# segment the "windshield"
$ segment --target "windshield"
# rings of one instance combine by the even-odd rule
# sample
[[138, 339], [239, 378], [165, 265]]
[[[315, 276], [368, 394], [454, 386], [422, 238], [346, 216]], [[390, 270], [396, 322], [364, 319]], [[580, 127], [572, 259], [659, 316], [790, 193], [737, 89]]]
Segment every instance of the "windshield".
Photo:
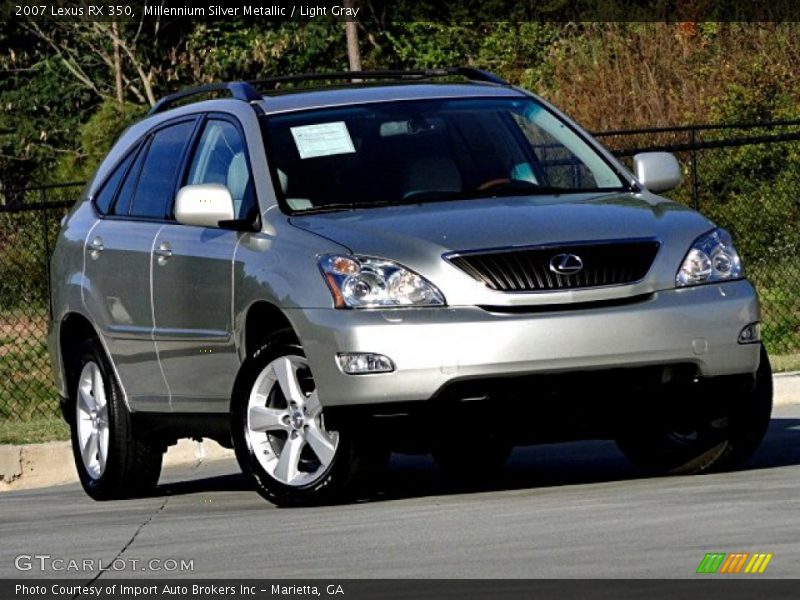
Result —
[[265, 136], [279, 198], [283, 207], [291, 213], [423, 202], [433, 202], [505, 196], [621, 190], [625, 185], [611, 165], [562, 121], [534, 99], [500, 99], [472, 98], [376, 103], [281, 114], [266, 117]]

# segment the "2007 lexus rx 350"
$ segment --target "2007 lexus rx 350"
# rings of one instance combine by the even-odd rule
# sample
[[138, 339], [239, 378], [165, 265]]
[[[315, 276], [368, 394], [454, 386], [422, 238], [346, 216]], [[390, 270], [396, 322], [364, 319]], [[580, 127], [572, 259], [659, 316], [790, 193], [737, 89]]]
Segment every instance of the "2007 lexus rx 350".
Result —
[[[654, 473], [689, 473], [738, 466], [755, 451], [766, 431], [772, 404], [770, 363], [760, 341], [758, 301], [729, 234], [695, 211], [657, 195], [678, 185], [681, 171], [672, 155], [651, 152], [634, 157], [635, 176], [580, 128], [547, 102], [484, 71], [462, 68], [439, 71], [309, 75], [207, 86], [167, 96], [117, 141], [63, 225], [52, 262], [51, 352], [82, 485], [95, 500], [149, 493], [158, 481], [163, 452], [180, 437], [209, 437], [234, 448], [242, 468], [265, 498], [282, 505], [330, 502], [365, 492], [392, 451], [430, 452], [446, 474], [456, 479], [484, 477], [500, 468], [514, 445], [592, 438], [614, 439], [631, 462]], [[227, 96], [186, 103], [212, 91]]]

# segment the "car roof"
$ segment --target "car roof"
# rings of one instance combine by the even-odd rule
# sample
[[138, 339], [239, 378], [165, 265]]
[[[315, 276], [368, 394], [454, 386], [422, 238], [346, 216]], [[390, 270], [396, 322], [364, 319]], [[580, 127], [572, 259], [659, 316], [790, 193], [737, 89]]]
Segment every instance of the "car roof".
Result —
[[516, 88], [485, 83], [380, 83], [382, 84], [350, 85], [310, 89], [294, 88], [286, 92], [276, 91], [265, 95], [259, 104], [266, 114], [270, 114], [367, 103], [427, 99], [484, 97], [525, 98], [527, 94]]

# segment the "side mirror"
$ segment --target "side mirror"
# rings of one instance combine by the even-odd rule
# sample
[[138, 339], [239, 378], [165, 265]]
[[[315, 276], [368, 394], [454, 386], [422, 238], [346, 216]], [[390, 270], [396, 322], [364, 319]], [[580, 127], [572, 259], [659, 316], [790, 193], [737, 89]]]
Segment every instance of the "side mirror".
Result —
[[644, 187], [655, 193], [668, 191], [677, 187], [682, 182], [682, 175], [680, 165], [673, 154], [665, 152], [648, 152], [637, 154], [633, 157], [634, 170], [637, 178]]
[[221, 184], [198, 184], [185, 186], [178, 191], [175, 204], [175, 217], [180, 224], [216, 228], [220, 228], [220, 221], [230, 221], [234, 219], [234, 203], [230, 192], [226, 186]]

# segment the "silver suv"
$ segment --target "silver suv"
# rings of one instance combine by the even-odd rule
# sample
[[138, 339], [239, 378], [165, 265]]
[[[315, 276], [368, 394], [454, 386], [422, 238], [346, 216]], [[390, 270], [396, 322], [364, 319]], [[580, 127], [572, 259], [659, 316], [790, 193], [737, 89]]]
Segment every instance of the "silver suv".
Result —
[[[52, 262], [51, 353], [82, 484], [95, 500], [151, 493], [158, 480], [163, 452], [180, 437], [211, 438], [234, 449], [242, 468], [265, 498], [282, 505], [331, 502], [365, 493], [392, 452], [429, 452], [453, 481], [490, 476], [500, 468], [514, 445], [591, 438], [613, 439], [633, 463], [653, 473], [693, 472], [738, 466], [754, 452], [768, 428], [772, 399], [770, 364], [760, 341], [758, 301], [728, 233], [686, 207], [653, 194], [676, 187], [682, 172], [672, 155], [651, 152], [634, 157], [635, 176], [570, 119], [546, 102], [483, 71], [461, 68], [435, 71], [320, 74], [204, 86], [166, 97], [119, 139], [64, 222]], [[211, 93], [230, 95], [186, 104], [191, 96]]]

